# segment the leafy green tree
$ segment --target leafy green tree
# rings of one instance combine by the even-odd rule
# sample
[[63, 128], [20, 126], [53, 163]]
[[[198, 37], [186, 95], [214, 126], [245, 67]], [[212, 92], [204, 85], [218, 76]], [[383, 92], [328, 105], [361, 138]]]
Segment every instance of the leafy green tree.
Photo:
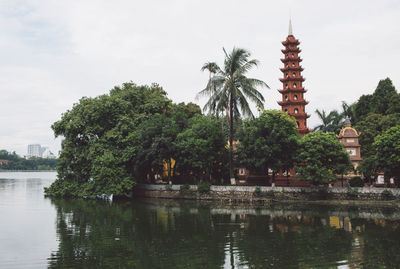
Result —
[[176, 163], [177, 170], [185, 177], [189, 177], [193, 174], [198, 177], [197, 179], [214, 182], [217, 180], [223, 180], [224, 160], [226, 143], [224, 134], [219, 125], [219, 121], [210, 117], [200, 116], [200, 115], [193, 118], [189, 127], [177, 136], [176, 143], [177, 150]]
[[84, 97], [70, 110], [63, 114], [60, 120], [54, 123], [52, 127], [56, 136], [64, 137], [58, 168], [58, 179], [46, 191], [47, 195], [64, 196], [91, 196], [104, 193], [120, 196], [128, 196], [137, 179], [134, 168], [136, 157], [137, 142], [133, 138], [138, 126], [155, 114], [161, 114], [172, 105], [162, 88], [155, 84], [151, 86], [138, 86], [131, 82], [111, 90], [109, 95], [104, 95], [94, 98]]
[[354, 111], [355, 113], [355, 117], [359, 120], [364, 120], [369, 114], [373, 113], [385, 115], [391, 113], [398, 111], [392, 111], [397, 109], [391, 105], [391, 100], [395, 94], [397, 96], [397, 92], [392, 82], [389, 78], [385, 78], [387, 79], [380, 80], [376, 89], [373, 94], [366, 95], [362, 95], [359, 99], [355, 105]]
[[313, 132], [306, 135], [301, 139], [297, 157], [297, 163], [295, 167], [296, 173], [300, 179], [309, 180], [314, 184], [319, 183], [327, 183], [331, 180], [336, 179], [336, 174], [341, 174], [345, 173], [353, 168], [348, 153], [343, 150], [343, 146], [337, 139], [333, 133], [324, 133], [319, 131], [317, 132]]
[[[139, 125], [136, 132], [131, 138], [137, 142], [134, 151], [135, 159], [134, 163], [135, 173], [144, 179], [148, 174], [152, 179], [154, 174], [162, 174], [163, 170], [163, 161], [167, 162], [169, 168], [171, 165], [171, 158], [176, 159], [176, 155], [177, 151], [174, 142], [178, 136], [179, 129], [175, 121], [171, 118], [161, 114], [155, 114], [146, 121]], [[168, 171], [168, 177], [171, 178], [171, 171]]]
[[[264, 99], [263, 95], [255, 88], [260, 87], [269, 87], [266, 83], [260, 80], [246, 77], [246, 73], [252, 68], [258, 65], [258, 60], [248, 58], [251, 56], [250, 52], [240, 48], [235, 48], [229, 54], [223, 49], [225, 55], [224, 66], [222, 69], [217, 65], [212, 65], [214, 74], [209, 80], [206, 88], [199, 93], [199, 95], [209, 95], [209, 99], [203, 109], [208, 110], [212, 114], [217, 115], [224, 111], [228, 111], [227, 116], [229, 123], [229, 145], [232, 145], [234, 132], [234, 118], [239, 118], [241, 114], [252, 118], [254, 117], [249, 105], [248, 100], [256, 103], [257, 107], [262, 108]], [[229, 156], [230, 177], [234, 178], [232, 160], [232, 147], [230, 147]], [[202, 67], [209, 66], [207, 63]], [[208, 67], [204, 69], [211, 69]]]
[[275, 110], [264, 111], [257, 119], [245, 121], [239, 137], [241, 142], [238, 145], [237, 157], [239, 162], [243, 165], [252, 170], [258, 171], [268, 176], [268, 169], [272, 169], [276, 173], [281, 169], [285, 169], [292, 167], [294, 158], [298, 145], [299, 136], [296, 127], [296, 123], [293, 117], [281, 111]]
[[365, 119], [357, 123], [358, 124], [354, 128], [360, 132], [360, 136], [359, 140], [361, 147], [361, 154], [363, 158], [365, 158], [374, 155], [374, 150], [372, 144], [375, 138], [384, 131], [390, 128], [400, 124], [400, 113], [390, 114], [389, 115], [375, 114], [373, 113], [368, 115]]
[[382, 135], [377, 136], [373, 144], [375, 151], [375, 159], [377, 163], [377, 167], [381, 169], [385, 172], [385, 177], [389, 178], [394, 177], [396, 181], [396, 185], [399, 186], [400, 180], [400, 124], [385, 131]]

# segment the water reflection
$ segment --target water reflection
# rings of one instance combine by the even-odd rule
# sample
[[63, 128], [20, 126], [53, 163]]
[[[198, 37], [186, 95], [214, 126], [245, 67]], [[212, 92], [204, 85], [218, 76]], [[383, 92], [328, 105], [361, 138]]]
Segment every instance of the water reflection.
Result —
[[261, 209], [231, 208], [209, 204], [181, 203], [149, 200], [108, 204], [92, 201], [68, 200], [52, 200], [57, 212], [57, 231], [59, 242], [59, 249], [50, 255], [49, 268], [67, 267], [142, 268], [336, 268], [376, 268], [380, 266], [393, 268], [400, 264], [400, 231], [396, 210], [385, 211], [381, 209], [367, 210], [356, 208], [338, 209], [326, 207], [306, 208], [294, 207]]

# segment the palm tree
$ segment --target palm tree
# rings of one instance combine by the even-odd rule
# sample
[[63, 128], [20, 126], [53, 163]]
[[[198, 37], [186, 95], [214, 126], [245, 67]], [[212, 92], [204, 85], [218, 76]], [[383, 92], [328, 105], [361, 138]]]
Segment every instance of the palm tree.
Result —
[[260, 80], [246, 77], [246, 73], [252, 68], [258, 65], [258, 61], [254, 59], [249, 60], [251, 53], [242, 48], [234, 48], [229, 55], [223, 47], [225, 57], [223, 69], [213, 62], [209, 62], [202, 66], [202, 70], [206, 70], [210, 71], [210, 77], [208, 82], [206, 88], [199, 92], [198, 96], [209, 96], [209, 99], [202, 110], [207, 111], [211, 114], [216, 115], [226, 110], [229, 124], [229, 156], [230, 178], [234, 178], [232, 162], [232, 149], [234, 128], [233, 123], [234, 117], [239, 118], [242, 114], [246, 117], [254, 118], [247, 99], [255, 103], [258, 108], [263, 108], [264, 97], [255, 87], [269, 87], [266, 83]]
[[348, 117], [353, 125], [355, 124], [357, 120], [356, 121], [355, 106], [356, 104], [354, 103], [349, 105], [344, 101], [342, 101], [342, 110], [343, 110], [342, 114], [344, 118]]
[[335, 110], [331, 111], [328, 115], [323, 109], [321, 113], [318, 109], [315, 111], [322, 122], [323, 123], [319, 125], [314, 128], [314, 132], [320, 130], [324, 132], [333, 132], [337, 133], [341, 129], [343, 125], [344, 115]]

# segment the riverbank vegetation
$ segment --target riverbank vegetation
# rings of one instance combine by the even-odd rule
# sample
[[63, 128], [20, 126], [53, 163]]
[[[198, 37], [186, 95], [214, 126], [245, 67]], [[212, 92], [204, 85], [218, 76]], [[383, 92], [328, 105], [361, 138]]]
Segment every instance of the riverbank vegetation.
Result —
[[[366, 178], [366, 181], [371, 181], [377, 176], [378, 172], [384, 172], [386, 183], [391, 176], [395, 179], [395, 185], [400, 186], [400, 148], [395, 131], [400, 127], [400, 96], [389, 77], [380, 81], [372, 94], [362, 95], [357, 101], [352, 104], [342, 103], [342, 113], [335, 110], [328, 113], [324, 111], [316, 111], [322, 123], [316, 129], [326, 132], [338, 132], [343, 126], [345, 117], [349, 118], [354, 128], [361, 134], [359, 140], [361, 147], [361, 155], [363, 160], [358, 169]], [[388, 130], [392, 128], [398, 128], [391, 131]], [[391, 143], [388, 147], [388, 142]]]
[[57, 159], [41, 158], [37, 157], [33, 157], [26, 159], [20, 156], [14, 152], [11, 153], [5, 150], [0, 150], [0, 171], [3, 170], [55, 170], [57, 165]]
[[[269, 178], [272, 172], [272, 183], [277, 172], [295, 168], [298, 178], [310, 181], [314, 184], [327, 183], [339, 174], [343, 175], [353, 169], [348, 154], [334, 135], [343, 119], [330, 120], [336, 116], [346, 116], [371, 138], [382, 135], [374, 144], [374, 139], [360, 138], [369, 150], [362, 167], [367, 175], [372, 169], [381, 169], [396, 177], [398, 160], [393, 158], [384, 163], [377, 160], [386, 158], [378, 154], [396, 154], [398, 131], [392, 130], [386, 133], [371, 131], [365, 127], [372, 117], [387, 117], [385, 130], [397, 124], [396, 92], [389, 79], [380, 82], [372, 97], [361, 97], [357, 103], [351, 105], [343, 104], [343, 113], [328, 113], [330, 118], [318, 127], [318, 131], [299, 137], [295, 120], [284, 112], [275, 110], [263, 110], [263, 95], [255, 88], [267, 85], [263, 81], [245, 77], [246, 72], [257, 65], [257, 61], [249, 59], [250, 53], [241, 49], [234, 49], [229, 55], [224, 49], [225, 59], [223, 68], [212, 62], [206, 63], [202, 69], [210, 72], [209, 82], [200, 94], [210, 96], [203, 110], [209, 114], [205, 116], [197, 104], [173, 103], [159, 85], [140, 86], [130, 82], [114, 87], [109, 93], [93, 98], [84, 97], [51, 126], [56, 136], [63, 137], [62, 148], [57, 169], [59, 178], [45, 192], [50, 196], [95, 197], [102, 194], [113, 194], [118, 197], [129, 197], [137, 182], [160, 183], [191, 184], [206, 182], [210, 184], [229, 184], [241, 167]], [[255, 103], [259, 112], [258, 117], [252, 114], [248, 100]], [[367, 111], [362, 109], [367, 101], [376, 107]], [[395, 144], [394, 152], [389, 150], [388, 143]], [[394, 98], [386, 98], [387, 94], [392, 94]], [[319, 115], [327, 116], [323, 110]], [[374, 163], [370, 167], [364, 163]], [[382, 111], [385, 104], [389, 107]], [[361, 111], [369, 112], [364, 116]]]

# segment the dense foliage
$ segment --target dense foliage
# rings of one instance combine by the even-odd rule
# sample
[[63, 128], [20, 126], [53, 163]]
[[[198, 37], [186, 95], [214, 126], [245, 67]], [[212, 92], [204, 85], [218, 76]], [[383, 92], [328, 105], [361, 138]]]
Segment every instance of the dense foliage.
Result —
[[[260, 80], [253, 78], [247, 78], [247, 73], [250, 69], [258, 65], [257, 59], [250, 59], [251, 53], [241, 48], [233, 48], [232, 52], [228, 54], [223, 48], [225, 56], [223, 69], [213, 62], [209, 62], [202, 66], [202, 70], [208, 70], [210, 73], [210, 78], [205, 89], [198, 94], [211, 96], [204, 107], [204, 110], [208, 110], [211, 114], [216, 115], [226, 112], [226, 116], [229, 123], [229, 145], [233, 145], [234, 133], [234, 119], [240, 118], [241, 114], [247, 117], [254, 118], [248, 101], [254, 102], [259, 109], [263, 108], [264, 97], [257, 89], [257, 87], [269, 87], [266, 83]], [[233, 167], [233, 147], [229, 148], [229, 157], [230, 179], [234, 178]]]
[[278, 172], [281, 168], [288, 168], [292, 167], [295, 154], [298, 146], [298, 142], [300, 138], [296, 129], [296, 123], [293, 117], [281, 111], [274, 110], [264, 111], [261, 116], [253, 120], [245, 121], [240, 131], [237, 156], [238, 162], [252, 171], [258, 171], [267, 176], [269, 169], [273, 170], [274, 174]]
[[297, 174], [300, 179], [309, 180], [313, 183], [327, 183], [331, 180], [335, 180], [337, 174], [344, 174], [351, 170], [353, 166], [352, 165], [348, 153], [344, 151], [341, 143], [337, 139], [333, 133], [326, 133], [319, 131], [317, 132], [313, 132], [306, 135], [301, 139], [297, 157], [297, 164], [295, 168]]
[[397, 186], [400, 186], [400, 125], [393, 127], [386, 131], [381, 135], [376, 138], [373, 144], [375, 154], [374, 156], [378, 168], [385, 172], [385, 175], [387, 178], [394, 177]]
[[[335, 110], [328, 113], [324, 111], [316, 111], [322, 123], [316, 127], [315, 130], [321, 130], [327, 132], [338, 132], [343, 126], [344, 117], [349, 117], [353, 126], [360, 134], [359, 140], [361, 147], [361, 155], [363, 160], [358, 169], [362, 174], [368, 178], [372, 178], [383, 169], [382, 165], [378, 166], [375, 148], [373, 144], [376, 137], [392, 127], [400, 126], [400, 95], [396, 90], [391, 80], [388, 78], [380, 81], [372, 94], [363, 95], [354, 103], [349, 105], [343, 101], [342, 107], [343, 111], [339, 113]], [[390, 155], [383, 158], [390, 158]]]
[[8, 162], [0, 162], [0, 170], [54, 170], [57, 164], [57, 160], [53, 159], [34, 157], [27, 159], [21, 157], [14, 152], [10, 153], [5, 150], [0, 150], [0, 159]]
[[132, 83], [125, 83], [120, 87], [116, 87], [110, 91], [110, 95], [104, 95], [94, 98], [83, 98], [62, 116], [61, 120], [54, 123], [52, 127], [56, 136], [64, 136], [58, 169], [58, 178], [46, 191], [47, 195], [62, 196], [84, 196], [93, 197], [104, 193], [119, 196], [130, 196], [131, 191], [135, 184], [140, 181], [152, 182], [166, 172], [170, 181], [179, 181], [180, 174], [201, 179], [206, 178], [211, 179], [215, 175], [222, 179], [222, 166], [224, 153], [225, 137], [219, 127], [219, 121], [201, 115], [201, 110], [196, 104], [174, 104], [166, 97], [166, 93], [158, 85], [146, 86], [138, 86]]

